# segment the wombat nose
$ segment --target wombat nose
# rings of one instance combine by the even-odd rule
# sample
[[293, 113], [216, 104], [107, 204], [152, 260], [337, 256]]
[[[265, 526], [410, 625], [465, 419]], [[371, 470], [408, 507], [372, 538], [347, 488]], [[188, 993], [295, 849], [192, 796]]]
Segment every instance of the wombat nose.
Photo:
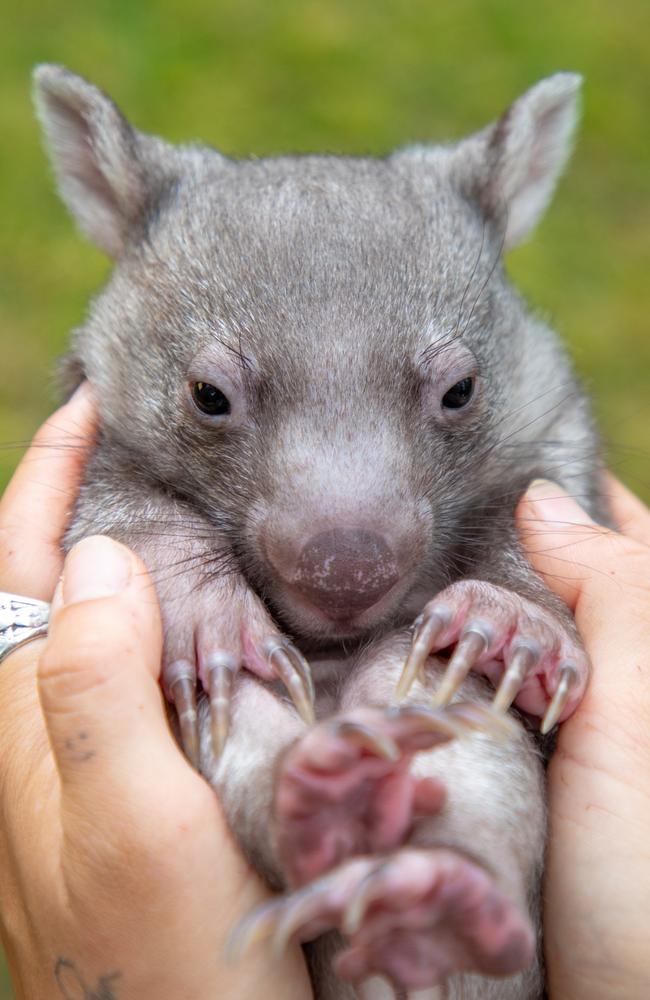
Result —
[[311, 538], [301, 549], [292, 583], [310, 602], [332, 618], [349, 619], [373, 606], [393, 587], [400, 577], [395, 554], [384, 538], [377, 533], [361, 529], [342, 529], [338, 528], [322, 532]]

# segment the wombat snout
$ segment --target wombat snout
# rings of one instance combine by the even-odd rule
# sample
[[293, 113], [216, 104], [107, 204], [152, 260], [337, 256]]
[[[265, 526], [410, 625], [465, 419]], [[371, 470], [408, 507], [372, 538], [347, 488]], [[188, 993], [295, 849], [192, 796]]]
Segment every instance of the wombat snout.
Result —
[[392, 547], [380, 533], [360, 528], [333, 528], [314, 535], [302, 546], [290, 582], [292, 587], [327, 616], [336, 619], [348, 619], [360, 614], [378, 602], [400, 579], [397, 559]]

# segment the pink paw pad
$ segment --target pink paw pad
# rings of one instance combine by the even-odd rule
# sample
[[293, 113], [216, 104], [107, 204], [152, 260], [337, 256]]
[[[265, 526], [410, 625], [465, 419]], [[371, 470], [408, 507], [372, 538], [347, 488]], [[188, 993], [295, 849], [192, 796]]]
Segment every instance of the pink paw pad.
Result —
[[535, 955], [535, 935], [528, 917], [510, 900], [487, 871], [465, 856], [448, 849], [403, 849], [382, 857], [353, 858], [319, 880], [292, 894], [258, 909], [237, 928], [230, 945], [233, 956], [241, 955], [260, 939], [270, 938], [273, 951], [279, 954], [292, 939], [309, 940], [326, 931], [336, 929], [348, 937], [348, 943], [335, 959], [335, 970], [340, 977], [355, 982], [373, 975], [385, 976], [401, 989], [418, 989], [437, 985], [453, 974], [466, 971], [495, 976], [508, 976], [528, 967]]
[[310, 728], [289, 750], [282, 761], [277, 781], [274, 812], [278, 850], [288, 883], [297, 887], [315, 879], [347, 858], [359, 854], [389, 850], [402, 842], [417, 814], [431, 813], [442, 807], [445, 797], [444, 786], [434, 779], [418, 779], [408, 771], [413, 754], [467, 733], [471, 728], [490, 727], [494, 722], [489, 713], [472, 706], [472, 718], [462, 705], [445, 710], [408, 706], [390, 709], [361, 708]]
[[401, 988], [415, 989], [438, 984], [454, 973], [468, 971], [500, 976], [513, 974], [530, 964], [534, 956], [535, 936], [528, 920], [498, 887], [491, 876], [477, 864], [449, 850], [416, 851], [407, 849], [395, 855], [366, 877], [348, 903], [342, 929], [351, 935], [351, 945], [337, 957], [335, 968], [340, 977], [356, 981], [374, 974], [383, 974]]

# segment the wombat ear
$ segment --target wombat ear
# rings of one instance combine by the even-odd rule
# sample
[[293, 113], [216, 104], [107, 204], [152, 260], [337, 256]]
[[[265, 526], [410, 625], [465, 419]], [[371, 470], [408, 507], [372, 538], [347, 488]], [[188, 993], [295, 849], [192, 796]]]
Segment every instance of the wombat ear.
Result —
[[118, 257], [144, 220], [153, 194], [147, 183], [141, 136], [132, 128], [115, 105], [104, 93], [84, 79], [60, 66], [44, 64], [34, 70], [34, 99], [62, 197], [84, 234], [112, 257]]
[[484, 213], [505, 227], [504, 248], [509, 248], [520, 242], [538, 222], [550, 200], [559, 177], [570, 155], [573, 135], [579, 112], [579, 92], [583, 78], [573, 73], [558, 73], [541, 81], [526, 92], [510, 106], [497, 122], [480, 133], [459, 144], [454, 153], [452, 175], [456, 175], [465, 193], [478, 200]]

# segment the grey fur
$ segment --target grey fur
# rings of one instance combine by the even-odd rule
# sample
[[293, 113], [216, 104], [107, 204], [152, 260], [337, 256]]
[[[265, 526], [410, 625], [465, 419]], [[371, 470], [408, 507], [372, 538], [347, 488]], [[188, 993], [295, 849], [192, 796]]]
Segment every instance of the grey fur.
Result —
[[[114, 272], [74, 336], [67, 364], [68, 389], [85, 376], [93, 384], [101, 411], [101, 438], [89, 466], [67, 543], [100, 530], [126, 540], [145, 556], [158, 579], [166, 625], [166, 656], [179, 655], [216, 604], [234, 621], [247, 600], [255, 615], [266, 615], [253, 590], [308, 651], [341, 639], [297, 604], [269, 570], [264, 539], [305, 540], [313, 523], [368, 523], [408, 550], [407, 569], [395, 598], [350, 638], [362, 642], [404, 628], [427, 600], [448, 583], [465, 576], [498, 583], [553, 610], [570, 631], [569, 615], [534, 575], [520, 552], [512, 523], [515, 504], [530, 480], [544, 475], [561, 483], [599, 518], [605, 514], [598, 487], [599, 451], [588, 405], [554, 332], [530, 314], [503, 272], [501, 250], [523, 238], [541, 215], [566, 160], [576, 114], [577, 76], [559, 73], [531, 89], [495, 124], [457, 145], [407, 148], [382, 159], [312, 156], [233, 161], [203, 146], [174, 147], [134, 130], [102, 92], [59, 66], [41, 66], [35, 71], [35, 98], [62, 195], [83, 231], [115, 258]], [[257, 698], [269, 698], [269, 746], [255, 749], [236, 733], [217, 775], [209, 758], [204, 766], [221, 791], [233, 826], [264, 873], [281, 885], [271, 842], [257, 836], [271, 803], [272, 762], [301, 726], [282, 701], [249, 681], [240, 688], [237, 704], [244, 715]], [[533, 750], [499, 763], [512, 782], [521, 779], [531, 807], [518, 857], [494, 861], [502, 877], [510, 869], [520, 895], [534, 891], [541, 861], [542, 798]], [[199, 419], [188, 397], [187, 379], [211, 379], [226, 386], [234, 408], [228, 425]], [[469, 411], [453, 422], [438, 409], [441, 393], [470, 370], [478, 375], [481, 390]], [[449, 751], [459, 785], [489, 766], [490, 752], [479, 746], [473, 757]], [[536, 996], [540, 986], [534, 975], [526, 987], [466, 986], [465, 997]], [[515, 822], [494, 789], [494, 828]], [[472, 848], [488, 862], [497, 835]], [[473, 818], [460, 806], [455, 843]], [[381, 663], [367, 696], [383, 684]], [[430, 757], [434, 772], [446, 758], [440, 751]]]

